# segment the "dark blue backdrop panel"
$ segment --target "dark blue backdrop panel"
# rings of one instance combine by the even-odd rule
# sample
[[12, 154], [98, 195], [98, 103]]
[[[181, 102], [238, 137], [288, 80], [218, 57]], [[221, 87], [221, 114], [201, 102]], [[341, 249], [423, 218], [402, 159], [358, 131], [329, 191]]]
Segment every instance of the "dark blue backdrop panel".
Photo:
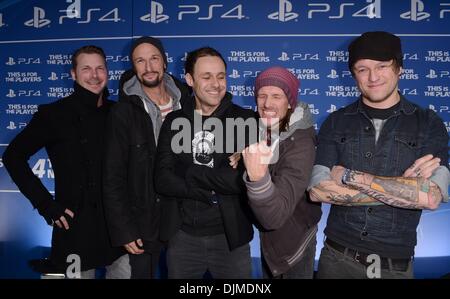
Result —
[[[354, 101], [359, 94], [347, 66], [348, 56], [346, 48], [350, 40], [366, 30], [386, 30], [398, 34], [403, 40], [404, 68], [400, 83], [400, 92], [418, 104], [436, 111], [450, 130], [449, 88], [450, 76], [450, 1], [404, 0], [398, 1], [376, 0], [321, 1], [285, 0], [208, 1], [202, 0], [156, 1], [140, 0], [112, 1], [91, 0], [25, 1], [0, 1], [0, 155], [15, 135], [26, 126], [39, 104], [51, 102], [71, 93], [73, 81], [70, 75], [71, 53], [80, 46], [90, 44], [101, 46], [106, 51], [109, 70], [109, 86], [111, 98], [117, 99], [119, 77], [130, 65], [128, 54], [131, 38], [146, 35], [158, 36], [163, 40], [169, 61], [168, 70], [177, 77], [183, 78], [183, 64], [187, 52], [201, 46], [212, 46], [221, 51], [228, 65], [228, 89], [234, 96], [234, 102], [247, 108], [255, 109], [253, 84], [257, 73], [270, 66], [279, 65], [287, 67], [300, 79], [300, 99], [308, 103], [316, 121], [316, 130], [331, 112]], [[26, 260], [47, 255], [45, 248], [50, 244], [51, 230], [14, 185], [0, 160], [0, 277], [34, 277], [26, 265]], [[438, 211], [424, 211], [418, 230], [418, 243], [416, 249], [416, 276], [421, 277], [438, 277], [450, 271], [450, 235], [446, 229], [450, 220], [449, 204], [442, 204]], [[40, 177], [49, 190], [53, 190], [53, 172], [44, 150], [31, 157], [29, 163], [36, 175]], [[323, 206], [324, 215], [319, 225], [317, 258], [322, 246], [324, 228], [329, 209], [328, 205]], [[253, 257], [260, 257], [259, 238], [256, 234], [251, 247]]]

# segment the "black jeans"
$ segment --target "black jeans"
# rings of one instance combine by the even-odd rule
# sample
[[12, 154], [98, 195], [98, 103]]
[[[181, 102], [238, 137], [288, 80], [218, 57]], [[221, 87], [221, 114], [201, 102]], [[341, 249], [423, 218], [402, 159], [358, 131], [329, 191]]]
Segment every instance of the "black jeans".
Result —
[[143, 254], [137, 255], [133, 254], [129, 254], [129, 261], [131, 268], [131, 279], [152, 279], [156, 278], [157, 269], [158, 269], [160, 253], [158, 252], [144, 252]]
[[251, 279], [251, 266], [250, 245], [246, 244], [231, 251], [229, 250], [228, 243], [224, 234], [209, 236], [192, 236], [180, 230], [176, 234], [169, 242], [167, 253], [168, 278], [173, 279], [201, 279], [208, 270], [214, 279]]

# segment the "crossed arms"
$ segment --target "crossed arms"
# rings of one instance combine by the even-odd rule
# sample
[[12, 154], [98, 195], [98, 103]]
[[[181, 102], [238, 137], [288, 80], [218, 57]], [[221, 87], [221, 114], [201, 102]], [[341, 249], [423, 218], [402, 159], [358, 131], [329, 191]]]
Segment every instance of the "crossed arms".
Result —
[[412, 166], [405, 171], [402, 177], [383, 177], [345, 168], [341, 166], [334, 166], [331, 171], [329, 179], [322, 180], [310, 189], [310, 196], [313, 201], [317, 201], [346, 206], [369, 205], [384, 203], [392, 206], [410, 209], [437, 209], [443, 198], [442, 192], [437, 184], [433, 182], [430, 178], [435, 170], [439, 168], [447, 175], [447, 186], [448, 184], [448, 169], [440, 166], [440, 159], [436, 158], [431, 155], [427, 155], [415, 161]]

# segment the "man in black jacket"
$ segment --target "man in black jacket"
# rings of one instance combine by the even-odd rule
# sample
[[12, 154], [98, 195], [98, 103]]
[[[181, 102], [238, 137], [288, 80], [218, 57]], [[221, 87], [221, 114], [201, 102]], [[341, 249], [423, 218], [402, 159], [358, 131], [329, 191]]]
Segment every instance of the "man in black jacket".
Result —
[[[50, 258], [42, 270], [67, 274], [69, 278], [95, 278], [95, 268], [109, 265], [123, 253], [121, 249], [112, 247], [108, 237], [102, 205], [101, 179], [102, 171], [101, 164], [104, 146], [104, 129], [108, 112], [113, 103], [107, 99], [107, 72], [105, 55], [102, 49], [95, 46], [86, 46], [77, 50], [72, 57], [72, 77], [75, 81], [73, 94], [50, 104], [40, 105], [27, 127], [13, 139], [3, 155], [3, 161], [11, 177], [21, 191], [50, 225], [54, 225]], [[54, 198], [38, 178], [34, 175], [27, 162], [29, 158], [43, 147], [46, 149], [55, 175], [55, 194]], [[107, 270], [107, 277], [113, 278], [118, 277], [117, 268], [113, 267]]]
[[202, 278], [207, 269], [214, 278], [251, 278], [251, 263], [249, 243], [253, 237], [253, 230], [250, 220], [245, 187], [242, 180], [243, 167], [241, 162], [235, 170], [230, 164], [229, 157], [235, 152], [241, 151], [246, 145], [245, 138], [240, 138], [242, 144], [238, 144], [237, 132], [242, 133], [243, 126], [238, 130], [232, 126], [227, 126], [230, 122], [253, 120], [256, 128], [253, 111], [246, 110], [232, 103], [230, 94], [226, 92], [226, 64], [220, 53], [214, 49], [206, 47], [198, 49], [188, 54], [185, 65], [186, 81], [194, 90], [194, 95], [186, 99], [182, 109], [169, 114], [162, 127], [157, 150], [155, 174], [156, 188], [162, 199], [161, 232], [161, 239], [168, 242], [167, 260], [169, 278]]
[[128, 278], [154, 278], [156, 273], [162, 244], [158, 241], [160, 214], [159, 199], [155, 194], [153, 182], [153, 172], [157, 140], [161, 126], [166, 115], [171, 111], [180, 109], [180, 99], [188, 92], [188, 88], [176, 79], [166, 73], [167, 63], [165, 52], [162, 43], [158, 39], [145, 36], [133, 42], [130, 56], [134, 68], [124, 73], [120, 82], [119, 101], [112, 110], [109, 118], [107, 144], [105, 157], [104, 202], [108, 228], [114, 246], [124, 246], [129, 254], [122, 257], [123, 261], [122, 268], [128, 271]]

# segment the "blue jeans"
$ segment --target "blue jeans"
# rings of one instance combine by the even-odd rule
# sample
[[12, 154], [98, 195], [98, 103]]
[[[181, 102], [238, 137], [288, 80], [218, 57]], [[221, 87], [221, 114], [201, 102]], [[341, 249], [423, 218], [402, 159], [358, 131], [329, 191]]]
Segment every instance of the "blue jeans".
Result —
[[291, 267], [287, 272], [280, 275], [274, 277], [271, 273], [268, 266], [265, 261], [263, 255], [261, 255], [262, 265], [263, 278], [266, 279], [313, 279], [314, 273], [314, 266], [316, 246], [317, 242], [315, 236], [314, 239], [311, 239], [303, 254], [296, 264]]
[[[151, 253], [145, 252], [139, 255], [129, 254], [125, 254], [118, 258], [110, 265], [105, 267], [106, 271], [105, 278], [108, 279], [152, 279], [156, 278], [159, 258], [160, 254], [157, 252]], [[81, 279], [96, 279], [96, 269], [92, 269], [81, 272]]]
[[[336, 250], [325, 243], [320, 256], [317, 277], [319, 279], [369, 279], [366, 266], [360, 263], [354, 259]], [[410, 279], [414, 278], [413, 273], [413, 265], [411, 260], [406, 271], [398, 271], [391, 268], [389, 269], [381, 268], [380, 274], [380, 278], [385, 279]]]
[[201, 279], [208, 270], [214, 279], [251, 279], [251, 266], [250, 245], [246, 244], [231, 251], [229, 250], [228, 243], [224, 234], [209, 236], [193, 236], [188, 234], [180, 229], [169, 241], [167, 253], [168, 279]]

